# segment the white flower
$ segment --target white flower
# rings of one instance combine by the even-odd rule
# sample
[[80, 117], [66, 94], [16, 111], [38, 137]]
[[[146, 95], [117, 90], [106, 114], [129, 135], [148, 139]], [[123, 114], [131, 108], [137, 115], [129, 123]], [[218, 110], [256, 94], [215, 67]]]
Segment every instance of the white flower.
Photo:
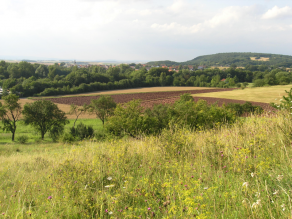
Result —
[[255, 175], [255, 173], [251, 173], [251, 177], [254, 177]]
[[123, 189], [126, 189], [126, 187], [123, 187]]
[[110, 180], [108, 181], [112, 180], [112, 177], [108, 177], [107, 180]]
[[282, 204], [281, 207], [284, 212], [285, 210], [285, 204]]
[[259, 198], [260, 197], [260, 193], [258, 192], [256, 192], [255, 196]]
[[249, 185], [249, 183], [248, 182], [244, 182], [242, 185], [242, 186], [247, 188]]
[[107, 213], [110, 214], [110, 215], [114, 213], [111, 211]]
[[277, 195], [279, 192], [279, 190], [275, 190], [275, 193], [274, 191], [273, 195]]
[[207, 190], [208, 188], [209, 187], [204, 187], [204, 190]]
[[283, 179], [283, 175], [278, 175], [276, 179], [279, 181], [281, 181]]
[[258, 200], [254, 203], [252, 204], [252, 208], [256, 208], [255, 209], [261, 206], [261, 200], [260, 199]]
[[106, 185], [105, 188], [110, 188], [116, 186], [114, 185]]

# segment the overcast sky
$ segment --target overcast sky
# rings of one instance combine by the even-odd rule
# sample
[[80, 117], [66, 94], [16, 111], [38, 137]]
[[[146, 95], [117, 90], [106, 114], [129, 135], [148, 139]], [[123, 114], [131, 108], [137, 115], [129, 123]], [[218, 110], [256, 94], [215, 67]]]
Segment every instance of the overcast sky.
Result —
[[292, 0], [286, 0], [137, 0], [1, 0], [0, 9], [0, 59], [65, 59], [88, 60], [162, 60], [185, 61], [203, 55], [226, 52], [259, 52], [292, 55]]

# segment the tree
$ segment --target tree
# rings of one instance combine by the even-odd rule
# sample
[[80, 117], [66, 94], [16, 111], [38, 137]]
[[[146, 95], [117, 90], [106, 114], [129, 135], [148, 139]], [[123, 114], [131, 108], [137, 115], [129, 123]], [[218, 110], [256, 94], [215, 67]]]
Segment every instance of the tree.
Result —
[[91, 100], [91, 103], [89, 107], [91, 113], [95, 113], [97, 117], [97, 118], [101, 119], [101, 120], [104, 126], [105, 121], [109, 116], [113, 115], [113, 111], [116, 107], [116, 104], [111, 96], [101, 96], [99, 99]]
[[24, 117], [24, 122], [26, 125], [30, 125], [34, 127], [35, 129], [41, 133], [41, 137], [43, 140], [45, 135], [48, 131], [51, 134], [61, 133], [63, 131], [64, 127], [68, 122], [66, 115], [65, 117], [65, 112], [61, 111], [56, 104], [52, 103], [51, 101], [45, 100], [40, 100], [32, 103], [28, 103], [24, 105], [23, 115]]
[[84, 113], [88, 110], [88, 106], [89, 105], [85, 104], [81, 107], [76, 106], [78, 105], [72, 104], [71, 103], [69, 114], [72, 114], [70, 115], [74, 114], [76, 117], [75, 121], [74, 122], [73, 127], [75, 127], [75, 124], [78, 119], [79, 116]]
[[6, 131], [10, 131], [12, 134], [12, 141], [14, 141], [16, 128], [17, 128], [16, 123], [19, 119], [19, 117], [21, 113], [21, 107], [19, 103], [18, 102], [19, 98], [17, 95], [13, 94], [8, 94], [10, 95], [3, 96], [4, 102], [4, 106], [0, 101], [0, 117], [4, 126], [3, 129]]
[[166, 73], [162, 72], [160, 76], [160, 80], [161, 86], [165, 86], [166, 82]]
[[52, 80], [53, 80], [56, 74], [56, 67], [54, 66], [49, 66], [49, 70], [48, 77]]

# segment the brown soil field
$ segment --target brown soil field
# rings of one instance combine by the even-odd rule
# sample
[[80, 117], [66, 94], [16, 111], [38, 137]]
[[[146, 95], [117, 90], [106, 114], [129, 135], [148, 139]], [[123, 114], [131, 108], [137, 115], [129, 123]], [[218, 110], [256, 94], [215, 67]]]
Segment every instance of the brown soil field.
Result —
[[[235, 89], [230, 88], [226, 89], [210, 89], [196, 90], [174, 91], [165, 92], [145, 93], [121, 94], [111, 95], [110, 95], [114, 100], [117, 103], [125, 103], [130, 101], [134, 99], [139, 99], [143, 101], [155, 100], [160, 99], [164, 99], [172, 97], [179, 96], [182, 94], [187, 93], [196, 94], [214, 92], [230, 91]], [[55, 103], [62, 104], [66, 104], [70, 105], [73, 104], [81, 106], [86, 103], [86, 104], [90, 104], [91, 100], [93, 99], [97, 99], [101, 96], [100, 95], [96, 96], [77, 96], [73, 97], [53, 98], [47, 98], [45, 99], [50, 100]]]
[[[222, 106], [224, 104], [233, 103], [237, 103], [242, 104], [246, 103], [246, 101], [240, 100], [236, 100], [220, 98], [202, 97], [194, 97], [194, 99], [197, 103], [198, 100], [204, 100], [209, 104], [213, 104], [217, 102], [218, 106]], [[154, 105], [159, 104], [172, 104], [180, 98], [178, 97], [174, 97], [170, 98], [161, 100], [154, 100], [142, 102], [142, 106], [145, 108], [152, 108]], [[256, 102], [252, 102], [251, 101], [252, 105], [261, 106], [266, 112], [275, 111], [275, 109], [268, 104], [266, 103]]]

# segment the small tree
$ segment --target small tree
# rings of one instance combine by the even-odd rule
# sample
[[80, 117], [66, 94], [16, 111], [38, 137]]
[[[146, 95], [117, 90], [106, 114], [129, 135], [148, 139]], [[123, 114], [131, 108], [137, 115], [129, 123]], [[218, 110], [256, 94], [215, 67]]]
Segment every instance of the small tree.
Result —
[[89, 111], [92, 113], [96, 114], [97, 118], [101, 119], [101, 120], [104, 126], [105, 121], [109, 116], [113, 115], [113, 112], [116, 107], [116, 104], [111, 96], [101, 96], [99, 99], [91, 100], [91, 103], [89, 107]]
[[4, 106], [0, 101], [0, 117], [4, 126], [3, 129], [6, 131], [10, 131], [12, 134], [12, 141], [14, 141], [16, 129], [17, 128], [16, 123], [19, 119], [19, 117], [21, 113], [21, 107], [19, 103], [18, 102], [19, 98], [17, 95], [13, 94], [10, 94], [6, 96], [3, 96], [4, 102]]
[[74, 104], [73, 103], [70, 107], [70, 110], [68, 114], [72, 115], [73, 113], [76, 117], [76, 118], [74, 122], [73, 127], [75, 127], [75, 124], [81, 114], [86, 113], [88, 109], [88, 105], [86, 104], [85, 104], [81, 107], [78, 106]]
[[46, 100], [40, 100], [32, 103], [25, 104], [24, 107], [23, 114], [24, 118], [24, 122], [26, 125], [30, 125], [34, 127], [35, 129], [41, 133], [41, 138], [44, 139], [44, 135], [48, 132], [49, 132], [55, 136], [57, 131], [59, 133], [63, 131], [64, 127], [68, 122], [64, 112], [59, 109], [58, 106], [50, 101]]

